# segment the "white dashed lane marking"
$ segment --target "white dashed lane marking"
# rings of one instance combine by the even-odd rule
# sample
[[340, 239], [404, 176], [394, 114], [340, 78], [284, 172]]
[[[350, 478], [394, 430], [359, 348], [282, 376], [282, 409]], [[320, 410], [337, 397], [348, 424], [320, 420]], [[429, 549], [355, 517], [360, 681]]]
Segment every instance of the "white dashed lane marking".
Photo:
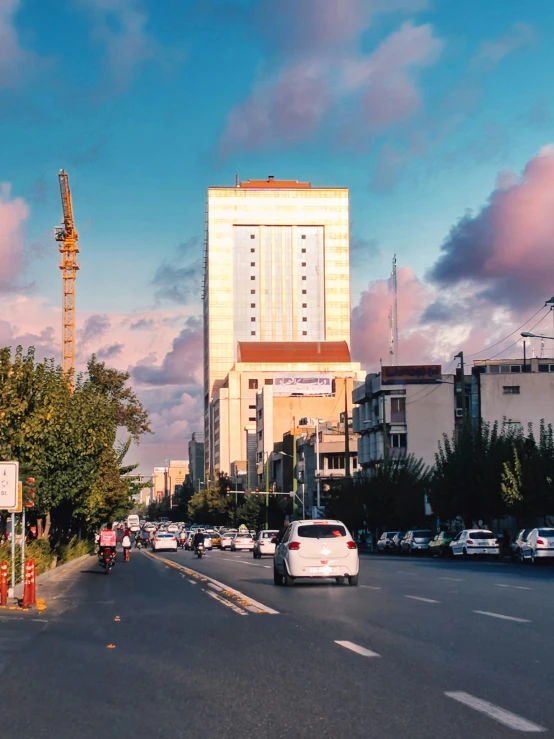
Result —
[[528, 591], [532, 590], [532, 588], [523, 586], [519, 586], [515, 585], [507, 584], [494, 583], [495, 586], [505, 588], [511, 588], [515, 589]]
[[501, 708], [487, 701], [478, 698], [462, 691], [455, 691], [451, 692], [445, 692], [446, 696], [490, 717], [496, 721], [513, 730], [530, 733], [546, 732], [546, 729], [518, 715]]
[[440, 603], [440, 601], [423, 597], [410, 595], [405, 595], [406, 598], [415, 600], [428, 603], [432, 603], [435, 604]]
[[368, 589], [376, 590], [380, 590], [381, 588], [381, 587], [365, 585], [361, 585], [360, 587]]
[[381, 657], [377, 653], [349, 641], [345, 641], [335, 640], [335, 643], [360, 655], [366, 657]]
[[478, 610], [472, 611], [477, 614], [484, 615], [495, 618], [505, 620], [521, 623], [532, 623], [530, 620], [496, 613]]

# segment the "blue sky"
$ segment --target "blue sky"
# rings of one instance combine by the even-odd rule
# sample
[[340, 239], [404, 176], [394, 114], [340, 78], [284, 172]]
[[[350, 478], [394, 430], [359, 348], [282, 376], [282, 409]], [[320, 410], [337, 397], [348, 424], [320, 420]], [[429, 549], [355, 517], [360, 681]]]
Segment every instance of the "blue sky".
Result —
[[[59, 351], [60, 272], [52, 230], [61, 216], [56, 172], [63, 167], [69, 172], [82, 248], [77, 301], [82, 331], [88, 325], [81, 358], [99, 348], [121, 368], [151, 367], [155, 382], [136, 381], [154, 416], [159, 433], [136, 453], [147, 467], [168, 456], [183, 457], [189, 431], [200, 427], [198, 396], [199, 367], [190, 366], [181, 378], [168, 370], [188, 350], [199, 310], [198, 289], [207, 186], [270, 175], [350, 188], [353, 249], [352, 306], [358, 308], [352, 352], [369, 367], [375, 359], [364, 343], [386, 341], [386, 329], [373, 306], [389, 273], [393, 252], [406, 272], [404, 324], [407, 345], [419, 345], [425, 303], [436, 303], [445, 287], [462, 302], [472, 298], [467, 324], [455, 326], [457, 341], [473, 340], [472, 348], [480, 348], [471, 321], [482, 327], [483, 314], [492, 318], [486, 336], [499, 336], [551, 295], [520, 296], [515, 304], [499, 286], [510, 268], [467, 270], [469, 279], [429, 278], [441, 253], [460, 256], [459, 234], [448, 236], [469, 208], [476, 219], [496, 190], [499, 173], [508, 170], [518, 175], [553, 138], [554, 12], [550, 0], [455, 3], [447, 0], [165, 0], [0, 0], [0, 138], [0, 182], [9, 183], [4, 220], [0, 213], [0, 261], [11, 284], [0, 293], [5, 340], [29, 342], [50, 326], [54, 331], [41, 339], [43, 353]], [[129, 330], [130, 323], [150, 317], [150, 328]], [[488, 303], [481, 294], [485, 279], [496, 300]], [[28, 213], [9, 220], [21, 198]], [[423, 344], [435, 357], [451, 349]]]

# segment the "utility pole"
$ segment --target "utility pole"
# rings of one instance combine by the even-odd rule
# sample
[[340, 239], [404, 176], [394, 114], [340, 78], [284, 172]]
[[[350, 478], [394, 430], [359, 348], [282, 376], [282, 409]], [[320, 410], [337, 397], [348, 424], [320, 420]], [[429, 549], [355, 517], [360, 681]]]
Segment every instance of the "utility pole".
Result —
[[386, 397], [384, 391], [382, 391], [382, 424], [383, 446], [383, 458], [385, 462], [388, 460], [389, 453], [388, 442], [388, 438], [386, 416]]
[[293, 419], [293, 449], [292, 460], [293, 470], [292, 489], [294, 494], [293, 497], [293, 518], [296, 512], [297, 504], [296, 500], [297, 486], [297, 475], [296, 471], [297, 461], [296, 434], [296, 421], [294, 416]]
[[266, 512], [265, 529], [268, 530], [269, 526], [269, 452], [266, 452], [267, 458], [266, 456], [265, 475], [265, 479], [266, 501]]
[[460, 358], [461, 380], [461, 391], [462, 413], [462, 423], [465, 424], [466, 420], [466, 391], [465, 382], [464, 359], [464, 355], [462, 350], [453, 358]]
[[344, 393], [345, 399], [344, 424], [345, 446], [345, 478], [347, 479], [351, 477], [350, 457], [349, 430], [348, 401], [347, 386], [347, 378], [344, 378]]

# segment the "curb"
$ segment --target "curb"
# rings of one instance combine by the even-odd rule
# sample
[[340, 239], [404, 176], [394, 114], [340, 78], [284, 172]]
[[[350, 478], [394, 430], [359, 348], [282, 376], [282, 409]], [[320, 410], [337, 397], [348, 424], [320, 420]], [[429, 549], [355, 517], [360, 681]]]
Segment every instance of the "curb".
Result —
[[[84, 561], [92, 556], [91, 554], [85, 554], [46, 572], [36, 577], [36, 582], [38, 586], [48, 581], [50, 578], [59, 573], [69, 569]], [[14, 597], [19, 600], [23, 595], [23, 583], [19, 582], [16, 586], [14, 592]]]

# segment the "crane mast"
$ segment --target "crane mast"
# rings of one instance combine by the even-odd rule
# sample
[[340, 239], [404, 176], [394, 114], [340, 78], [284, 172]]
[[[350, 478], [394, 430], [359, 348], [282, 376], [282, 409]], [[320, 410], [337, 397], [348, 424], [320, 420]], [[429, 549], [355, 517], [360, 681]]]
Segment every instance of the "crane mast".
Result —
[[78, 236], [74, 225], [72, 201], [68, 175], [63, 169], [58, 174], [63, 213], [63, 226], [55, 228], [55, 240], [60, 243], [59, 250], [61, 254], [60, 268], [62, 272], [63, 282], [63, 296], [62, 367], [64, 372], [67, 376], [71, 387], [73, 387], [74, 359], [75, 355], [75, 283], [76, 273], [79, 268], [77, 260], [78, 249]]

